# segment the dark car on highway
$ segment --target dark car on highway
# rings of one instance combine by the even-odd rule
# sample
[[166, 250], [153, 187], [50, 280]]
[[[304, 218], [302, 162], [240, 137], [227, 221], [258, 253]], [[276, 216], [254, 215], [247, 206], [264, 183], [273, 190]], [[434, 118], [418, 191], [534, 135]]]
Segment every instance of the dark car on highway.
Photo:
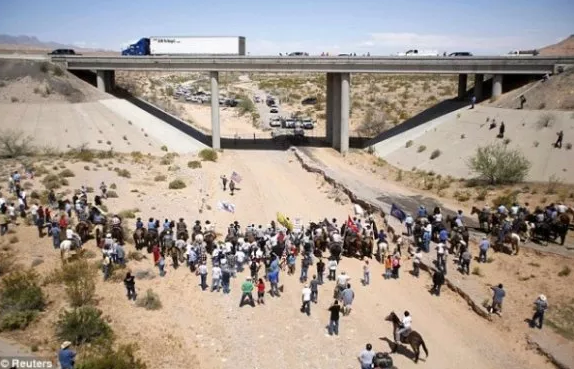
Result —
[[310, 98], [303, 99], [301, 103], [303, 105], [313, 105], [317, 104], [317, 98], [312, 97], [308, 97]]
[[270, 109], [270, 113], [277, 113], [279, 112], [278, 108], [274, 107]]
[[49, 55], [77, 55], [73, 49], [56, 49], [49, 53], [47, 54]]
[[469, 52], [454, 52], [447, 55], [450, 57], [469, 57], [473, 56], [473, 54]]

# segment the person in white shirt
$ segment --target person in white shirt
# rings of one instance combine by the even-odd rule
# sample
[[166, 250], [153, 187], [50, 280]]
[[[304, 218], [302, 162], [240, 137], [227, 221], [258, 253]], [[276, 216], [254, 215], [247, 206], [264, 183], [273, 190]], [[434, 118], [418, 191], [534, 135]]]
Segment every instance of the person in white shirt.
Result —
[[329, 273], [328, 279], [334, 281], [336, 278], [337, 261], [333, 258], [332, 258], [328, 261], [328, 265]]
[[219, 292], [221, 287], [221, 281], [222, 271], [220, 267], [216, 265], [212, 268], [212, 284], [211, 291], [212, 293], [216, 289], [218, 293]]
[[345, 289], [347, 285], [351, 278], [343, 271], [337, 278], [337, 287], [339, 291], [339, 292]]
[[568, 207], [562, 203], [558, 203], [558, 205], [556, 205], [556, 209], [559, 214], [561, 214], [565, 213], [568, 209]]
[[200, 266], [198, 268], [198, 274], [199, 272], [201, 282], [200, 283], [202, 290], [205, 290], [207, 287], [206, 281], [207, 277], [208, 270], [206, 265], [205, 262], [202, 262]]
[[404, 315], [404, 316], [402, 320], [401, 328], [398, 329], [395, 334], [395, 341], [396, 343], [400, 342], [400, 340], [401, 336], [405, 336], [409, 334], [411, 330], [412, 321], [412, 317], [411, 317], [409, 312], [405, 310]]
[[516, 216], [518, 214], [519, 208], [518, 204], [514, 203], [511, 207], [510, 209], [510, 213], [512, 216]]
[[420, 249], [419, 249], [414, 253], [413, 258], [413, 275], [418, 278], [419, 277], [420, 269], [420, 265], [422, 258], [422, 253]]
[[301, 312], [305, 312], [308, 316], [310, 315], [310, 311], [311, 299], [312, 292], [308, 285], [306, 284], [303, 289], [302, 292], [302, 303]]

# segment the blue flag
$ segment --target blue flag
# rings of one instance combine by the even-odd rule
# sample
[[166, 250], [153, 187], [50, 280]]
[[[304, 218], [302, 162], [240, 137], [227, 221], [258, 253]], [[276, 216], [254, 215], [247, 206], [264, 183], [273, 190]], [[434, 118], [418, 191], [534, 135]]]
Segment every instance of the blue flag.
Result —
[[393, 202], [391, 209], [390, 214], [396, 218], [402, 223], [406, 218], [406, 213], [396, 205]]

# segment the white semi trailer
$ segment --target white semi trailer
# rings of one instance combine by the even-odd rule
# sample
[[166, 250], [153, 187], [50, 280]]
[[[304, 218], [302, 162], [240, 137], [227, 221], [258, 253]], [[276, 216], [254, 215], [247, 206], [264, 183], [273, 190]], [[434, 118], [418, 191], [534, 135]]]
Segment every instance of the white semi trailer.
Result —
[[128, 56], [137, 55], [233, 55], [246, 55], [246, 46], [245, 37], [229, 37], [225, 36], [215, 37], [185, 36], [154, 36], [147, 38], [143, 38], [126, 49], [121, 53]]

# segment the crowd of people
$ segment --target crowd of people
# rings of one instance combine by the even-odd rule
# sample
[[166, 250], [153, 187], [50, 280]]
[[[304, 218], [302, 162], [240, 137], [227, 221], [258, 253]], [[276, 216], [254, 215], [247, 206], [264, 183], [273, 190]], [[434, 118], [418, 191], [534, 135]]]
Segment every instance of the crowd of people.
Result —
[[[300, 271], [298, 278], [302, 286], [300, 312], [311, 316], [312, 305], [318, 302], [320, 286], [325, 284], [324, 277], [334, 282], [334, 300], [329, 309], [328, 334], [338, 336], [340, 317], [351, 314], [355, 294], [351, 284], [351, 278], [341, 267], [340, 255], [323, 256], [316, 248], [316, 240], [322, 232], [331, 232], [338, 229], [335, 219], [320, 232], [313, 233], [308, 229], [295, 229], [272, 221], [265, 227], [252, 224], [242, 228], [237, 221], [229, 224], [224, 242], [207, 243], [204, 235], [215, 230], [213, 223], [196, 221], [189, 231], [183, 218], [176, 222], [167, 219], [163, 222], [151, 217], [145, 226], [141, 218], [136, 219], [136, 229], [162, 230], [156, 242], [149, 246], [160, 276], [164, 277], [167, 272], [167, 257], [171, 257], [173, 269], [179, 268], [182, 261], [192, 273], [197, 274], [202, 291], [230, 293], [231, 280], [247, 269], [247, 275], [241, 285], [240, 307], [264, 305], [266, 290], [272, 298], [279, 298], [283, 292], [282, 274], [295, 275], [299, 263]], [[412, 261], [412, 275], [419, 277], [423, 254], [431, 251], [431, 242], [435, 241], [436, 269], [433, 275], [431, 292], [439, 296], [447, 271], [447, 257], [454, 253], [461, 273], [469, 274], [472, 258], [468, 234], [461, 210], [452, 221], [452, 230], [435, 226], [443, 221], [440, 208], [429, 215], [423, 205], [418, 210], [416, 218], [407, 213], [402, 220], [406, 230], [398, 237], [390, 237], [390, 228], [380, 227], [378, 232], [372, 216], [367, 216], [363, 222], [358, 216], [345, 222], [347, 229], [352, 229], [365, 238], [371, 238], [377, 247], [373, 255], [365, 256], [361, 283], [367, 287], [371, 282], [372, 256], [385, 267], [383, 277], [398, 279], [402, 261], [405, 256]], [[48, 194], [48, 206], [43, 207], [35, 202], [28, 207], [25, 190], [20, 187], [21, 177], [16, 171], [11, 177], [9, 190], [18, 195], [18, 210], [0, 195], [1, 225], [2, 236], [6, 233], [9, 223], [14, 223], [18, 214], [24, 218], [29, 211], [32, 224], [37, 225], [41, 238], [46, 227], [55, 248], [60, 248], [62, 240], [71, 240], [81, 247], [82, 241], [70, 226], [75, 216], [76, 221], [106, 222], [106, 216], [89, 202], [85, 186], [70, 200], [58, 201], [53, 191]], [[126, 256], [122, 240], [107, 232], [101, 244], [104, 280], [108, 279], [114, 266], [125, 266]], [[543, 294], [535, 301], [536, 311], [531, 320], [532, 325], [541, 328], [548, 303]], [[500, 314], [506, 293], [501, 284], [492, 288], [494, 297], [489, 311]], [[405, 310], [400, 327], [395, 333], [395, 341], [400, 343], [401, 335], [411, 332], [412, 316]], [[135, 277], [128, 272], [124, 280], [128, 299], [136, 299]], [[483, 237], [478, 246], [478, 262], [485, 262], [490, 245], [488, 237]], [[366, 366], [376, 355], [369, 344], [359, 357], [362, 367]], [[98, 206], [106, 196], [107, 186], [101, 182], [99, 195], [93, 197]], [[502, 206], [496, 210], [502, 214], [516, 211]], [[111, 223], [119, 226], [123, 220], [113, 215]], [[408, 253], [403, 255], [401, 245], [408, 243]], [[564, 212], [560, 205], [553, 208], [556, 213]], [[379, 354], [380, 362], [389, 362]], [[179, 234], [187, 234], [188, 238], [182, 239]], [[388, 226], [387, 220], [383, 214], [384, 225]], [[255, 289], [257, 293], [257, 300], [252, 296]], [[207, 274], [212, 274], [209, 286]]]

